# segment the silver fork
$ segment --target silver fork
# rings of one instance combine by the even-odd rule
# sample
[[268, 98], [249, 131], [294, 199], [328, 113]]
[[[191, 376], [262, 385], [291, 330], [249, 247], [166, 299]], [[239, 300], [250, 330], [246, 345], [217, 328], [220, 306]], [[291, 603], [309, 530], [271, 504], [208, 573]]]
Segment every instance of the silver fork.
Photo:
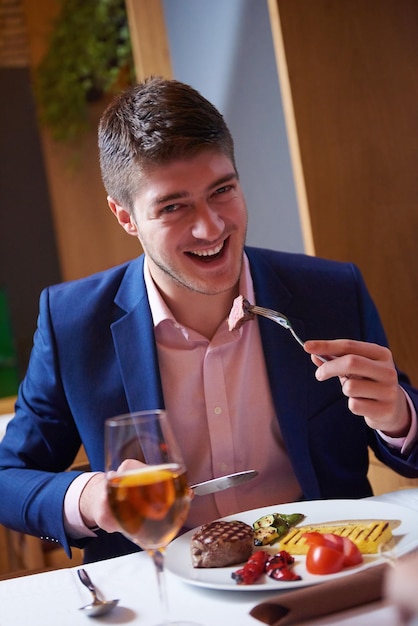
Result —
[[[297, 335], [292, 326], [288, 318], [283, 314], [277, 311], [268, 308], [262, 307], [255, 305], [248, 304], [247, 309], [251, 312], [260, 315], [269, 319], [279, 324], [286, 329], [290, 331], [296, 341], [303, 347], [304, 343], [301, 338]], [[329, 358], [318, 355], [316, 355], [321, 361], [325, 362], [329, 360]]]

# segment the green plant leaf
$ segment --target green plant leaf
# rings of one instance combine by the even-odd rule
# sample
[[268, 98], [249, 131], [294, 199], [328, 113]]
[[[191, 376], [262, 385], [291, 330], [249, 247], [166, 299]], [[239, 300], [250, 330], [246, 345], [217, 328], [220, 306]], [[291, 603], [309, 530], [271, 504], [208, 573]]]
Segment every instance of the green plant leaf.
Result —
[[134, 81], [134, 69], [129, 31], [124, 0], [63, 0], [60, 13], [54, 25], [49, 39], [47, 52], [37, 70], [35, 80], [35, 94], [39, 104], [41, 122], [50, 128], [54, 139], [61, 141], [69, 141], [77, 139], [88, 127], [88, 104], [106, 94], [116, 91], [119, 79], [123, 75], [130, 84]]

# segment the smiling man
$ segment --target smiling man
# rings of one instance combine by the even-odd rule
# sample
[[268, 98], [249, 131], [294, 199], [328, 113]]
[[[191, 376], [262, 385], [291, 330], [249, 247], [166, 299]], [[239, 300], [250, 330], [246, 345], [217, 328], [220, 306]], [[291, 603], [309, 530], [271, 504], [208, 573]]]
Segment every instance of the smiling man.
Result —
[[[15, 415], [0, 446], [0, 524], [61, 543], [70, 554], [72, 545], [85, 548], [85, 561], [120, 555], [137, 549], [119, 531], [107, 504], [104, 468], [104, 423], [107, 418], [130, 411], [165, 408], [181, 446], [191, 484], [228, 473], [256, 468], [259, 477], [238, 488], [194, 498], [187, 523], [190, 528], [247, 509], [306, 499], [331, 498], [357, 498], [372, 495], [367, 476], [369, 447], [389, 466], [407, 476], [418, 477], [417, 416], [418, 392], [395, 366], [378, 314], [356, 266], [306, 256], [246, 247], [247, 211], [234, 158], [233, 140], [221, 114], [193, 88], [176, 81], [152, 78], [120, 94], [104, 113], [99, 126], [100, 165], [111, 211], [127, 234], [138, 238], [144, 253], [132, 261], [81, 280], [48, 288], [41, 294], [38, 324], [28, 370], [19, 392]], [[227, 320], [234, 298], [240, 294], [248, 300], [283, 312], [306, 342], [303, 350], [286, 331], [268, 320], [257, 318], [230, 333]], [[89, 472], [67, 471], [82, 443], [92, 468]], [[324, 364], [314, 354], [332, 357]]]
[[[128, 234], [137, 236], [147, 257], [149, 271], [164, 299], [178, 321], [199, 331], [208, 338], [212, 337], [231, 305], [231, 295], [237, 295], [238, 283], [241, 270], [247, 222], [247, 211], [241, 187], [231, 158], [211, 148], [207, 148], [202, 153], [154, 168], [146, 169], [142, 177], [140, 188], [129, 210], [112, 197], [108, 198], [110, 208]], [[209, 311], [207, 304], [207, 295], [212, 295]]]

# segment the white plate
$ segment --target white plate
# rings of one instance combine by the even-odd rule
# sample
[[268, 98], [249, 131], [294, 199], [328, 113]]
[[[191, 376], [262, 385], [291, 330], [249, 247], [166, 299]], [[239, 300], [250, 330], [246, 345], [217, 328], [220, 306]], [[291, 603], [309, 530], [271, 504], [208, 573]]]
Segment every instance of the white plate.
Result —
[[[274, 512], [291, 513], [302, 513], [306, 516], [302, 524], [320, 523], [339, 520], [372, 519], [397, 520], [401, 522], [392, 532], [395, 540], [395, 546], [389, 555], [397, 557], [410, 551], [418, 546], [418, 533], [417, 512], [402, 506], [365, 500], [327, 500], [325, 501], [311, 501], [277, 505], [252, 510], [222, 518], [226, 520], [239, 520], [251, 525], [261, 516]], [[382, 557], [378, 555], [364, 555], [364, 562], [359, 566], [347, 568], [336, 574], [322, 576], [309, 574], [305, 569], [305, 556], [295, 556], [294, 572], [301, 576], [301, 580], [292, 582], [276, 581], [265, 575], [257, 583], [250, 585], [239, 585], [230, 576], [240, 565], [222, 568], [193, 568], [191, 558], [191, 540], [196, 528], [175, 539], [168, 547], [166, 557], [166, 569], [188, 583], [208, 588], [225, 590], [248, 591], [285, 590], [324, 582], [331, 579], [345, 576], [382, 562]]]

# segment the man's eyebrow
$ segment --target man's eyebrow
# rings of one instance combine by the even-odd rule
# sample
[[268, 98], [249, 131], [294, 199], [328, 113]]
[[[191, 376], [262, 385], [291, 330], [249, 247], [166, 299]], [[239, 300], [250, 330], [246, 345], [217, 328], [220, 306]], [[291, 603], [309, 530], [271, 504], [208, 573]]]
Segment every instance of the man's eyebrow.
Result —
[[[155, 206], [168, 203], [184, 198], [190, 197], [190, 192], [186, 190], [173, 192], [164, 195], [160, 195], [155, 197], [152, 203]], [[217, 179], [211, 183], [206, 189], [207, 193], [208, 192], [217, 187], [238, 178], [237, 173], [233, 171], [222, 176]]]
[[165, 195], [161, 195], [157, 196], [153, 199], [152, 204], [155, 206], [172, 202], [172, 201], [187, 197], [190, 195], [189, 192], [185, 191], [179, 191], [171, 193]]
[[236, 172], [232, 171], [222, 176], [216, 180], [208, 186], [207, 191], [209, 191], [213, 189], [214, 188], [229, 182], [233, 180], [233, 179], [237, 180], [238, 176]]

